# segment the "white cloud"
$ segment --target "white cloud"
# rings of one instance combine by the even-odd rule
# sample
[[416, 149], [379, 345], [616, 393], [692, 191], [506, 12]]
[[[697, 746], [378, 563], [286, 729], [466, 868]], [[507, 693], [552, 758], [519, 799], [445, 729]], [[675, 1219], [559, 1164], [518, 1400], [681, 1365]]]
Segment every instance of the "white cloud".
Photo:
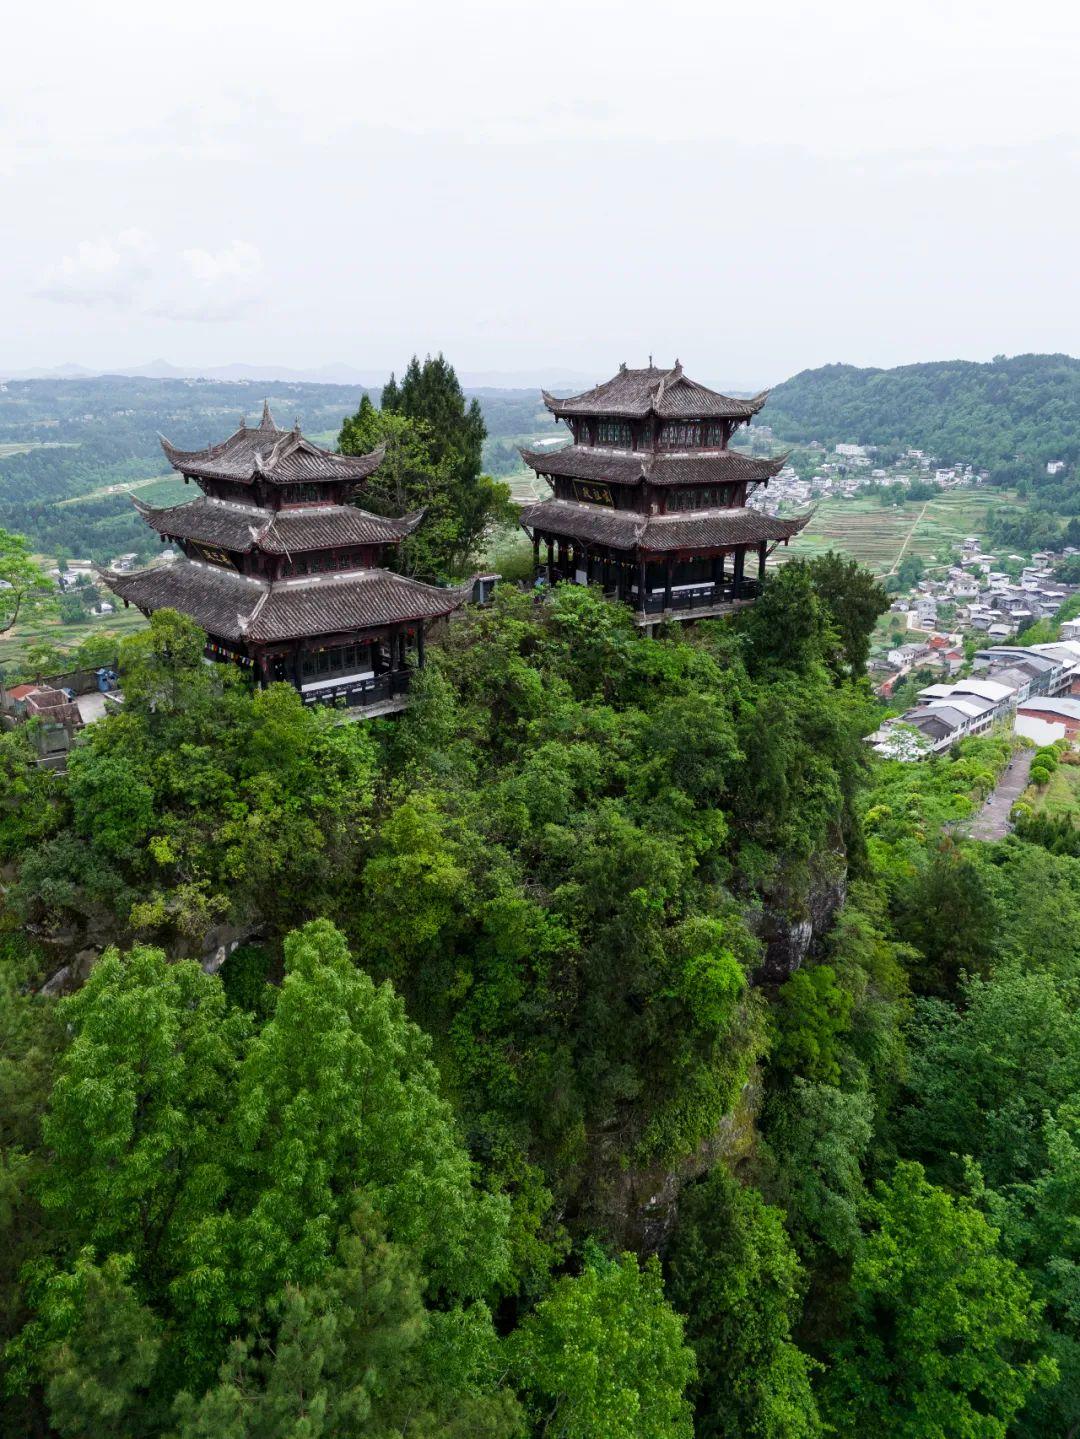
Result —
[[238, 239], [216, 252], [193, 247], [178, 252], [159, 248], [152, 235], [134, 226], [112, 236], [81, 240], [50, 269], [36, 292], [42, 297], [62, 304], [133, 311], [152, 316], [195, 321], [235, 319], [254, 300], [262, 267], [262, 252], [252, 243]]
[[205, 284], [214, 284], [223, 280], [239, 280], [246, 283], [257, 276], [262, 266], [261, 252], [256, 246], [241, 240], [233, 240], [228, 248], [213, 252], [198, 248], [184, 250], [182, 256], [193, 278]]

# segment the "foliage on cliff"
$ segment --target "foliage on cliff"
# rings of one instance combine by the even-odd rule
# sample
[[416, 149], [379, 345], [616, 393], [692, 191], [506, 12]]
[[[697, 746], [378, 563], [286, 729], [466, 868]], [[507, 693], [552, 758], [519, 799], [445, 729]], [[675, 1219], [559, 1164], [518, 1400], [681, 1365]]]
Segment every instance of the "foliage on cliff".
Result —
[[[1080, 860], [1023, 841], [970, 845], [957, 828], [1008, 756], [996, 738], [926, 764], [872, 763], [861, 737], [877, 719], [859, 664], [877, 595], [844, 564], [789, 564], [739, 619], [643, 639], [625, 610], [580, 587], [501, 595], [492, 609], [466, 613], [416, 681], [416, 705], [393, 724], [336, 725], [281, 687], [256, 695], [201, 661], [201, 635], [165, 613], [123, 653], [127, 709], [89, 732], [64, 780], [43, 782], [14, 738], [0, 756], [0, 842], [10, 872], [0, 956], [2, 1337], [7, 1347], [6, 1426], [21, 1431], [162, 1436], [333, 1435], [816, 1436], [1068, 1433], [1080, 1420], [1078, 1185]], [[40, 941], [90, 932], [117, 940], [70, 999], [35, 994], [46, 967]], [[220, 919], [261, 923], [261, 935], [210, 977], [186, 960]], [[817, 923], [803, 966], [766, 983], [766, 937]], [[819, 905], [823, 856], [847, 876], [847, 902], [829, 922]]]

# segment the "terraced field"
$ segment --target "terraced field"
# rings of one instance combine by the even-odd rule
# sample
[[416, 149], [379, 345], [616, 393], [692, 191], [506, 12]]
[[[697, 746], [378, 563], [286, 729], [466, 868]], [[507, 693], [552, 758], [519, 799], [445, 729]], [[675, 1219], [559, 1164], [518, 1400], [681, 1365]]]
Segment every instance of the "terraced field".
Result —
[[884, 507], [873, 498], [822, 501], [805, 531], [790, 545], [787, 554], [810, 556], [832, 549], [851, 554], [879, 575], [889, 574], [903, 554], [919, 555], [927, 565], [944, 562], [947, 551], [969, 534], [985, 534], [988, 513], [996, 506], [1016, 498], [1006, 491], [958, 490], [943, 493], [926, 503], [912, 503], [899, 508]]

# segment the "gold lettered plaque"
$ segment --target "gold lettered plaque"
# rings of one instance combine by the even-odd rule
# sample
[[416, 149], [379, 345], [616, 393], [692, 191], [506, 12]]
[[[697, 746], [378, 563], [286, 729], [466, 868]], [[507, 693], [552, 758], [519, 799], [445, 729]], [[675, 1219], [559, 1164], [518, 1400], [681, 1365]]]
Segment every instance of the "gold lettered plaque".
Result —
[[209, 563], [230, 568], [235, 568], [232, 558], [226, 551], [212, 547], [200, 545], [196, 545], [195, 548], [201, 557]]
[[575, 481], [574, 486], [575, 497], [580, 501], [614, 508], [614, 501], [609, 487], [598, 484], [591, 484]]

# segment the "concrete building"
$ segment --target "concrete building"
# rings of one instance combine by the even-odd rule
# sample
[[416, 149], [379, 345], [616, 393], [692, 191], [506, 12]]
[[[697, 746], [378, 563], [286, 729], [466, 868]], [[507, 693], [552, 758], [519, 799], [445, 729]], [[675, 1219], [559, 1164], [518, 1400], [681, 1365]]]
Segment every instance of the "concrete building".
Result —
[[1080, 699], [1059, 697], [1055, 698], [1031, 698], [1018, 705], [1014, 726], [1015, 733], [1030, 739], [1040, 745], [1050, 744], [1062, 738], [1073, 742], [1080, 733]]

